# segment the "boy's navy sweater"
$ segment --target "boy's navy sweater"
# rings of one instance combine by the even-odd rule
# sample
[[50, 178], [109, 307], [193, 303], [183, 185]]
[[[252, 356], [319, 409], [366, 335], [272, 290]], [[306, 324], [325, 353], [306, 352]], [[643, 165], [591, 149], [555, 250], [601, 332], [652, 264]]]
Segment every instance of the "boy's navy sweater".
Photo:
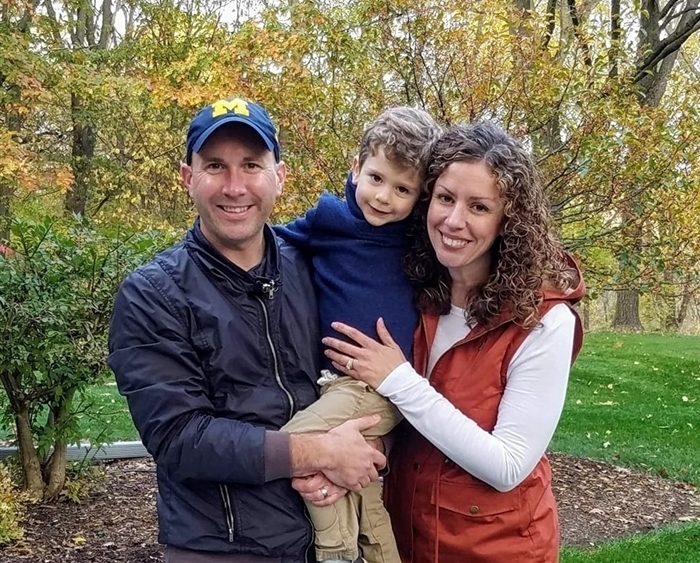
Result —
[[[343, 322], [378, 340], [376, 325], [378, 317], [383, 318], [390, 333], [410, 362], [412, 358], [413, 335], [419, 318], [413, 303], [413, 290], [402, 269], [401, 261], [406, 251], [406, 236], [407, 220], [376, 227], [366, 221], [355, 199], [356, 187], [348, 174], [345, 201], [329, 194], [322, 195], [316, 207], [309, 210], [306, 215], [286, 225], [274, 227], [276, 233], [291, 244], [303, 250], [312, 260], [314, 268], [314, 281], [316, 286], [322, 336], [340, 337], [330, 326], [333, 321]], [[330, 360], [324, 356], [323, 368], [333, 370]]]

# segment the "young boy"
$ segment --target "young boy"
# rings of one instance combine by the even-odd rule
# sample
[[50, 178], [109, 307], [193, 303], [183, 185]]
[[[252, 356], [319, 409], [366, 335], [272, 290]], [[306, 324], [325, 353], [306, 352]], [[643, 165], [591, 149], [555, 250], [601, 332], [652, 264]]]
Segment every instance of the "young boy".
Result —
[[[277, 234], [292, 244], [305, 250], [312, 260], [319, 307], [322, 336], [337, 335], [331, 328], [331, 322], [340, 321], [376, 337], [376, 321], [381, 316], [407, 358], [411, 356], [413, 336], [417, 321], [412, 288], [402, 271], [401, 261], [406, 251], [405, 234], [409, 217], [421, 192], [425, 166], [433, 143], [441, 129], [425, 111], [408, 107], [398, 107], [386, 110], [366, 128], [347, 180], [345, 201], [328, 194], [321, 197], [317, 206], [300, 218], [285, 226], [275, 227]], [[400, 563], [389, 518], [381, 499], [381, 484], [376, 481], [358, 493], [349, 493], [331, 506], [320, 507], [307, 503], [316, 533], [316, 557], [319, 562], [351, 562], [362, 558], [369, 563]], [[305, 410], [298, 412], [282, 429], [291, 432], [327, 431], [346, 420], [369, 414], [381, 414], [381, 423], [365, 432], [366, 437], [384, 436], [400, 421], [396, 408], [363, 383], [334, 373], [330, 360], [324, 357], [320, 399]]]

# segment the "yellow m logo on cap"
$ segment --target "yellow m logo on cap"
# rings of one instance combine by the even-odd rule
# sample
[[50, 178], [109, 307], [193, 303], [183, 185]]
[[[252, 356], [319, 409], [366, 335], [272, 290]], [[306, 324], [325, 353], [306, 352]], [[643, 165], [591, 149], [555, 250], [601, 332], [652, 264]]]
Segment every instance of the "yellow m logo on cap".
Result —
[[238, 98], [233, 99], [221, 99], [211, 105], [212, 109], [212, 117], [215, 118], [230, 112], [232, 112], [238, 115], [249, 116], [248, 104], [245, 100]]

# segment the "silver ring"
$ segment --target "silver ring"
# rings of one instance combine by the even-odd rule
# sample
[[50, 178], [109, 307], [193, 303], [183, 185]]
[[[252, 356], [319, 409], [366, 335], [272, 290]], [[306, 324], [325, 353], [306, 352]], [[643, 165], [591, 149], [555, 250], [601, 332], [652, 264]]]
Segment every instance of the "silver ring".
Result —
[[329, 494], [327, 489], [326, 487], [322, 487], [320, 490], [321, 493], [324, 499], [326, 499], [327, 498]]
[[353, 366], [354, 360], [353, 358], [350, 358], [345, 365], [345, 368], [348, 370], [353, 370]]

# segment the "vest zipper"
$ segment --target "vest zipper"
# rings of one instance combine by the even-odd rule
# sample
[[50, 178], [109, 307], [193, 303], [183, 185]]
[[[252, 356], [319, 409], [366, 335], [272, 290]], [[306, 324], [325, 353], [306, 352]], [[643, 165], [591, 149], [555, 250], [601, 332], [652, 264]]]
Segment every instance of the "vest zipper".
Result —
[[220, 484], [219, 487], [224, 506], [227, 525], [228, 531], [228, 539], [229, 543], [233, 543], [234, 539], [234, 534], [235, 524], [231, 505], [228, 487], [226, 484]]
[[287, 398], [289, 403], [289, 417], [291, 417], [294, 411], [294, 399], [290, 392], [284, 385], [281, 378], [279, 370], [277, 354], [273, 343], [270, 331], [270, 326], [268, 310], [264, 302], [261, 298], [256, 296], [256, 299], [260, 302], [263, 312], [265, 323], [265, 328], [266, 336], [273, 359], [274, 371], [276, 381], [281, 390], [283, 391]]

